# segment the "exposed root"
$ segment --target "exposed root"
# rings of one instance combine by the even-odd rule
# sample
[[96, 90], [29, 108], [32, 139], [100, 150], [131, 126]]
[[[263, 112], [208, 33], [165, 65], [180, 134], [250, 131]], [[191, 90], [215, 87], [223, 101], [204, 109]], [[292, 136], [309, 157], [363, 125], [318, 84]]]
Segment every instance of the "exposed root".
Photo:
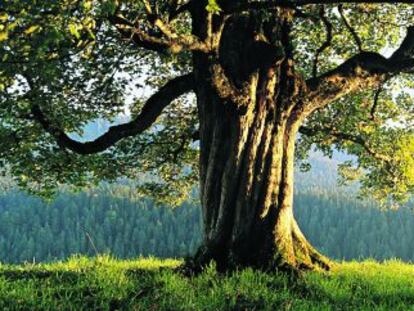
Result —
[[[238, 247], [233, 249], [211, 244], [201, 246], [194, 257], [186, 259], [184, 264], [176, 270], [185, 276], [192, 276], [197, 275], [203, 271], [205, 267], [210, 265], [214, 261], [218, 272], [227, 272], [237, 268], [252, 267], [256, 269], [267, 271], [279, 271], [295, 277], [299, 276], [304, 271], [329, 271], [334, 263], [321, 254], [308, 242], [293, 218], [288, 232], [284, 231], [284, 238], [274, 239], [270, 240], [273, 246], [259, 248], [260, 250], [256, 257], [251, 254], [241, 253]], [[248, 241], [252, 244], [251, 248], [253, 252], [258, 245], [258, 242]]]
[[226, 257], [222, 256], [228, 252], [220, 251], [220, 248], [202, 245], [194, 256], [186, 258], [183, 264], [177, 268], [178, 272], [186, 276], [195, 276], [203, 272], [203, 270], [213, 262], [215, 263], [217, 271], [222, 272], [226, 272], [230, 270], [236, 266], [232, 266], [232, 261]]
[[311, 270], [324, 270], [329, 271], [333, 264], [329, 259], [321, 254], [308, 242], [303, 234], [300, 229], [295, 220], [293, 220], [292, 229], [292, 235], [295, 255], [298, 262], [298, 266], [302, 267], [302, 269]]
[[184, 263], [177, 268], [176, 271], [181, 274], [185, 276], [195, 276], [201, 273], [206, 266], [208, 266], [213, 259], [207, 247], [203, 246], [201, 246], [198, 250], [194, 257], [189, 257], [185, 258]]
[[183, 264], [174, 269], [174, 271], [182, 275], [187, 277], [191, 277], [196, 276], [202, 272], [202, 267], [199, 266], [195, 264], [193, 259], [189, 258], [186, 258]]

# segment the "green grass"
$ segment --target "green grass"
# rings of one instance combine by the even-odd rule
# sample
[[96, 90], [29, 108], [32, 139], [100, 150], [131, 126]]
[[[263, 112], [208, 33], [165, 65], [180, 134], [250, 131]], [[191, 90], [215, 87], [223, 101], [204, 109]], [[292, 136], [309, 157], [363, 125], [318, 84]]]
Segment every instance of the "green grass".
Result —
[[116, 260], [109, 257], [102, 257], [91, 259], [83, 257], [74, 257], [67, 261], [52, 264], [0, 265], [0, 310], [319, 310], [414, 310], [414, 266], [397, 261], [378, 263], [373, 261], [341, 263], [331, 273], [309, 273], [299, 280], [292, 281], [285, 275], [273, 273], [264, 273], [248, 269], [225, 275], [217, 274], [213, 266], [197, 277], [187, 278], [172, 271], [181, 262], [176, 260], [140, 259], [130, 261]]

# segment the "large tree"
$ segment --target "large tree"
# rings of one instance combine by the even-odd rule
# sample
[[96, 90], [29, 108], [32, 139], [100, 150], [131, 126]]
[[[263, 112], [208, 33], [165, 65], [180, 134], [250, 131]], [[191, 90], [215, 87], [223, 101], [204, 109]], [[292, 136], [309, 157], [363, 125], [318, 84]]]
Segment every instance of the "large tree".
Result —
[[[1, 140], [0, 155], [5, 173], [14, 176], [19, 185], [46, 195], [61, 184], [86, 185], [102, 180], [113, 180], [119, 177], [140, 178], [136, 185], [138, 190], [176, 203], [188, 193], [197, 179], [199, 184], [204, 225], [204, 241], [194, 258], [194, 264], [201, 266], [214, 259], [222, 270], [232, 266], [254, 266], [264, 268], [329, 268], [330, 263], [309, 244], [300, 230], [293, 215], [293, 174], [296, 160], [304, 161], [312, 145], [329, 155], [337, 148], [354, 156], [341, 166], [344, 179], [360, 178], [363, 191], [392, 204], [402, 200], [414, 187], [413, 165], [414, 139], [412, 128], [414, 106], [409, 92], [414, 68], [414, 5], [409, 1], [260, 0], [107, 0], [21, 1], [5, 0], [0, 4], [0, 132]], [[90, 122], [98, 119], [116, 122], [102, 136], [86, 139], [81, 133]]]

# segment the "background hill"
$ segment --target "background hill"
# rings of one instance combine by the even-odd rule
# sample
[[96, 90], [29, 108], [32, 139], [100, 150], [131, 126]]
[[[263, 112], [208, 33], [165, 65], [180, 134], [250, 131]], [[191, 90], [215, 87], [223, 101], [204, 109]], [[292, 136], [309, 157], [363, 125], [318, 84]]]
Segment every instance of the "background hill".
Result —
[[[197, 202], [187, 202], [175, 209], [165, 206], [156, 206], [151, 200], [143, 199], [137, 200], [132, 189], [119, 185], [113, 186], [103, 185], [99, 188], [79, 194], [62, 193], [50, 204], [16, 190], [4, 191], [0, 196], [0, 262], [10, 263], [54, 261], [66, 258], [74, 254], [95, 255], [105, 253], [121, 258], [131, 258], [152, 255], [163, 258], [172, 257], [181, 257], [193, 254], [202, 239], [202, 225], [200, 208]], [[318, 153], [312, 153], [310, 157], [311, 171], [306, 173], [296, 172], [295, 213], [303, 231], [310, 240], [322, 253], [337, 259], [362, 259], [371, 257], [380, 260], [391, 258], [398, 258], [408, 261], [414, 261], [414, 242], [411, 238], [414, 234], [414, 215], [410, 207], [404, 207], [397, 211], [380, 211], [374, 202], [356, 200], [356, 187], [341, 187], [337, 185], [337, 165], [350, 157], [336, 152], [331, 160]], [[86, 126], [84, 138], [88, 140], [105, 131], [110, 123], [101, 121]]]
[[[19, 263], [26, 261], [50, 261], [66, 258], [73, 254], [95, 255], [99, 253], [108, 253], [120, 258], [129, 258], [152, 255], [163, 258], [191, 255], [201, 242], [202, 228], [200, 208], [196, 202], [188, 202], [177, 208], [173, 209], [167, 206], [156, 206], [149, 200], [136, 200], [132, 189], [103, 186], [92, 191], [78, 194], [62, 193], [51, 203], [47, 204], [39, 199], [17, 191], [4, 192], [0, 197], [0, 262]], [[325, 254], [335, 259], [361, 259], [370, 257], [380, 260], [391, 258], [400, 258], [406, 261], [414, 261], [414, 242], [411, 238], [414, 234], [414, 214], [410, 208], [404, 207], [396, 211], [380, 211], [373, 202], [363, 202], [357, 199], [355, 191], [350, 188], [336, 186], [336, 168], [339, 158], [327, 159], [313, 153], [311, 160], [313, 167], [309, 173], [297, 173], [297, 186], [295, 196], [295, 213], [304, 232], [315, 246]]]

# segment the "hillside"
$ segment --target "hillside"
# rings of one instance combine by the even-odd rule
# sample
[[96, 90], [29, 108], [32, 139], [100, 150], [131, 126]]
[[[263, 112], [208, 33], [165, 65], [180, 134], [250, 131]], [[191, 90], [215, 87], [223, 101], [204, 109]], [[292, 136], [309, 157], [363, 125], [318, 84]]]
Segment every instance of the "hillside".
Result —
[[338, 264], [336, 268], [328, 274], [308, 273], [298, 280], [292, 281], [285, 275], [259, 272], [249, 269], [240, 271], [227, 275], [218, 275], [211, 266], [198, 277], [186, 278], [172, 271], [181, 262], [174, 260], [142, 259], [130, 261], [116, 261], [106, 257], [91, 259], [77, 257], [65, 262], [44, 265], [0, 266], [0, 310], [192, 310], [357, 310], [409, 310], [414, 302], [414, 266], [395, 261], [391, 261], [381, 264], [371, 261], [359, 263], [353, 262]]
[[[62, 193], [49, 205], [36, 198], [17, 193], [0, 194], [0, 263], [47, 262], [64, 259], [74, 254], [93, 256], [97, 254], [108, 253], [119, 258], [133, 258], [152, 255], [163, 258], [180, 257], [193, 254], [201, 241], [202, 234], [201, 211], [198, 204], [188, 202], [174, 209], [167, 206], [155, 206], [151, 200], [134, 200], [130, 197], [114, 197], [107, 189], [77, 194]], [[414, 236], [414, 213], [406, 207], [396, 211], [382, 211], [376, 208], [374, 203], [362, 202], [350, 196], [314, 187], [308, 190], [298, 191], [295, 196], [295, 212], [302, 230], [314, 245], [329, 257], [341, 260], [372, 258], [379, 260], [399, 258], [406, 261], [414, 261], [414, 241], [410, 237]]]
[[[168, 206], [157, 206], [149, 199], [136, 199], [132, 188], [104, 187], [77, 194], [61, 193], [49, 205], [38, 198], [15, 191], [4, 192], [0, 197], [0, 263], [47, 262], [66, 259], [74, 254], [93, 256], [97, 254], [108, 253], [119, 258], [135, 258], [139, 256], [156, 256], [162, 258], [181, 257], [193, 254], [201, 241], [202, 235], [201, 209], [196, 202], [187, 202], [175, 209]], [[337, 164], [343, 159], [343, 155], [337, 155], [332, 159], [325, 158], [315, 152], [311, 157], [312, 170], [308, 173], [297, 173], [297, 184], [295, 196], [295, 212], [302, 230], [314, 245], [325, 254], [332, 258], [344, 260], [373, 258], [377, 260], [396, 258], [414, 262], [414, 242], [411, 238], [414, 234], [414, 214], [410, 208], [404, 207], [397, 211], [380, 211], [374, 202], [357, 200], [355, 191], [348, 188], [335, 186]]]

